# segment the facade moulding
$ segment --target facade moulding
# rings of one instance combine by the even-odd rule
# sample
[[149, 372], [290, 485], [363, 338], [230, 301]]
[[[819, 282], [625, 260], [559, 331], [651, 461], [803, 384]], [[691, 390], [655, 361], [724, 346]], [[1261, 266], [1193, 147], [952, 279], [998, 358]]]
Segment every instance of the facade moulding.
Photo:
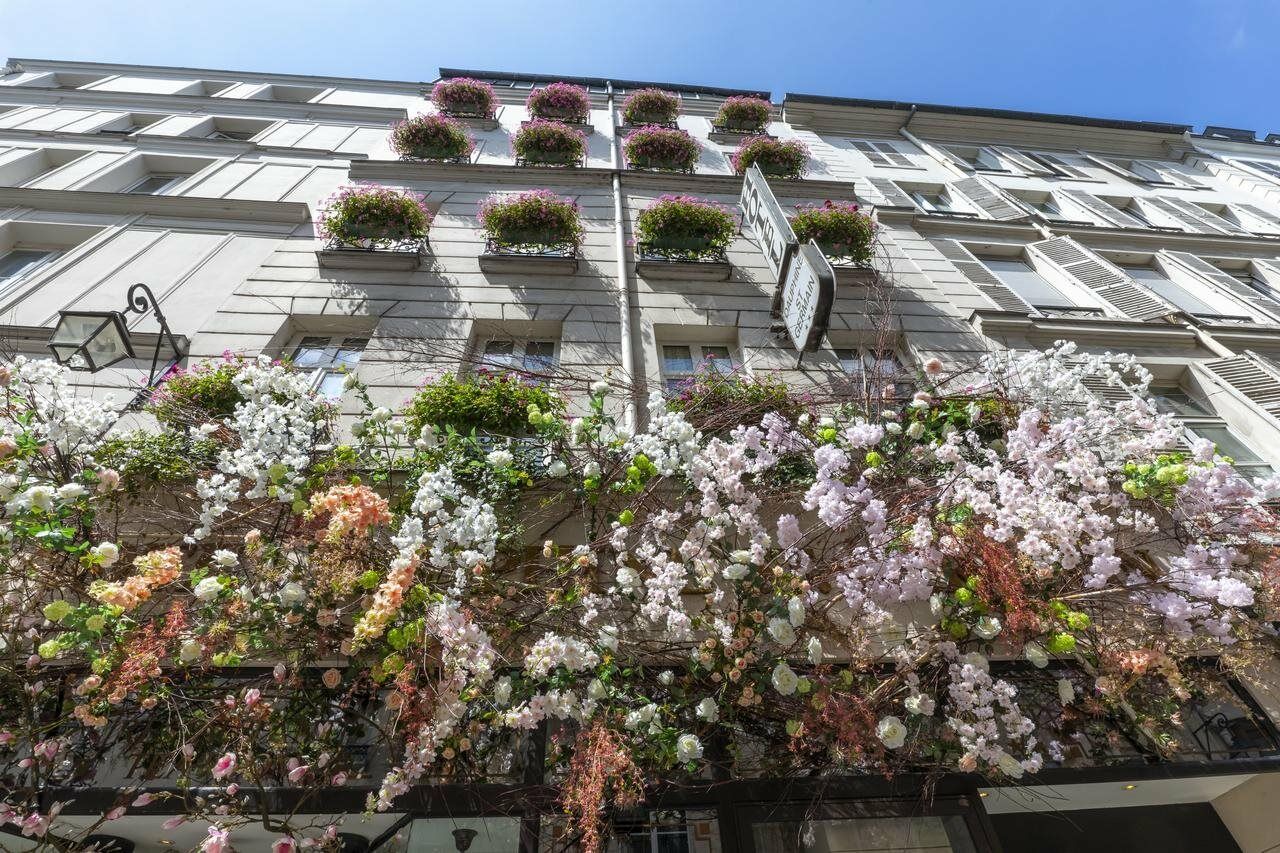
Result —
[[[286, 146], [259, 145], [249, 141], [217, 140], [200, 137], [151, 134], [137, 134], [105, 136], [101, 134], [0, 128], [0, 140], [44, 142], [49, 141], [64, 141], [93, 146], [99, 150], [122, 150], [128, 152], [155, 153], [171, 153], [174, 146], [185, 149], [182, 153], [200, 154], [219, 157], [234, 157], [255, 152], [274, 156], [325, 159], [360, 160], [368, 158], [366, 154], [341, 152], [333, 150]], [[0, 101], [3, 94], [0, 89]]]
[[255, 200], [204, 198], [189, 196], [162, 196], [77, 190], [56, 190], [15, 187], [0, 187], [0, 207], [10, 206], [38, 210], [101, 214], [164, 216], [176, 218], [228, 220], [238, 221], [300, 224], [310, 220], [310, 207], [302, 202], [282, 202]]
[[969, 315], [969, 323], [979, 332], [985, 334], [1003, 333], [1053, 335], [1079, 341], [1085, 340], [1098, 345], [1126, 347], [1141, 346], [1165, 346], [1192, 349], [1199, 347], [1199, 335], [1185, 324], [1175, 323], [1143, 322], [1119, 319], [1098, 319], [1083, 321], [1073, 318], [1031, 317], [1022, 313], [979, 309]]

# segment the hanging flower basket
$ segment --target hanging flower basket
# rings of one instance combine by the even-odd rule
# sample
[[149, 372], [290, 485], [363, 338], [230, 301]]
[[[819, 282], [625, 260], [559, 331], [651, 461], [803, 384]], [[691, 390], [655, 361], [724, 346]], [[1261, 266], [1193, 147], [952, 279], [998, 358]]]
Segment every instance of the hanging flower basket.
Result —
[[582, 132], [562, 122], [542, 119], [535, 119], [522, 127], [513, 140], [513, 151], [517, 165], [562, 166], [582, 165], [586, 154], [586, 137]]
[[872, 263], [872, 249], [877, 225], [872, 217], [861, 212], [857, 203], [833, 202], [829, 200], [820, 205], [797, 205], [797, 213], [791, 220], [792, 227], [798, 239], [804, 244], [813, 239], [833, 264], [866, 267]]
[[788, 179], [798, 179], [806, 172], [809, 152], [803, 142], [794, 139], [782, 141], [767, 136], [753, 136], [743, 140], [730, 159], [736, 174], [742, 175], [750, 165], [756, 164], [766, 176]]
[[566, 83], [556, 82], [531, 92], [526, 102], [531, 117], [581, 124], [586, 124], [590, 111], [590, 102], [587, 91], [584, 87]]
[[673, 265], [679, 266], [678, 277], [725, 279], [730, 271], [726, 250], [736, 234], [737, 222], [730, 210], [717, 203], [688, 196], [668, 195], [659, 198], [639, 213], [635, 226], [638, 272], [647, 277], [669, 277]]
[[629, 94], [623, 103], [622, 116], [625, 126], [640, 126], [655, 125], [674, 128], [680, 109], [680, 98], [676, 94], [655, 88], [646, 88], [636, 90]]
[[649, 125], [634, 131], [625, 138], [623, 146], [628, 164], [633, 168], [663, 171], [692, 172], [700, 152], [699, 143], [686, 131], [653, 125]]
[[466, 162], [474, 148], [474, 141], [461, 121], [440, 115], [420, 115], [397, 123], [392, 127], [391, 140], [392, 147], [403, 159], [433, 162]]
[[732, 96], [724, 101], [712, 122], [714, 130], [721, 133], [742, 134], [760, 134], [769, 122], [771, 110], [771, 104], [764, 99], [747, 96]]
[[423, 196], [409, 191], [369, 184], [358, 184], [341, 188], [323, 204], [319, 224], [319, 234], [327, 241], [326, 250], [375, 252], [380, 251], [419, 254], [425, 246], [432, 218]]
[[493, 119], [496, 114], [498, 103], [493, 87], [488, 83], [468, 78], [453, 78], [438, 82], [434, 85], [431, 96], [432, 102], [445, 114], [452, 117], [464, 118]]

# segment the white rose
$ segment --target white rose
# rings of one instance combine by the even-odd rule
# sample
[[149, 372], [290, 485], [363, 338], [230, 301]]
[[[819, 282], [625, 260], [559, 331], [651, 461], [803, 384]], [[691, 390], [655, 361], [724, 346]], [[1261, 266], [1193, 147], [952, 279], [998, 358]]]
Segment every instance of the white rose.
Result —
[[696, 713], [699, 718], [712, 723], [718, 721], [718, 707], [716, 702], [710, 697], [706, 697], [701, 700], [696, 707]]
[[292, 581], [285, 584], [281, 589], [279, 593], [280, 602], [285, 606], [289, 607], [301, 604], [306, 602], [308, 596], [304, 588], [297, 583]]
[[639, 711], [632, 711], [627, 713], [624, 719], [624, 727], [629, 730], [633, 730], [639, 727], [643, 721], [642, 720]]
[[217, 549], [212, 556], [213, 563], [224, 568], [232, 568], [239, 564], [239, 558], [234, 552], [224, 549]]
[[722, 573], [723, 577], [729, 580], [734, 581], [743, 579], [748, 573], [748, 567], [739, 563], [733, 563], [723, 569]]
[[744, 549], [739, 549], [734, 551], [729, 555], [732, 562], [745, 565], [751, 563], [752, 554], [750, 550]]
[[1058, 679], [1057, 686], [1058, 695], [1062, 704], [1067, 705], [1075, 701], [1075, 691], [1072, 682], [1067, 679]]
[[598, 380], [590, 386], [591, 393], [594, 395], [602, 395], [607, 394], [610, 389], [610, 384], [606, 381], [602, 380]]
[[922, 693], [917, 693], [904, 700], [904, 705], [911, 714], [927, 716], [932, 715], [936, 707], [935, 701], [930, 697]]
[[422, 427], [418, 438], [415, 443], [418, 448], [424, 450], [434, 448], [438, 443], [438, 431], [433, 425], [427, 424]]
[[640, 709], [638, 713], [641, 721], [646, 723], [650, 722], [654, 719], [657, 709], [657, 705], [653, 703], [649, 703]]
[[899, 423], [893, 422], [888, 422], [883, 425], [886, 432], [891, 435], [899, 435], [902, 431], [902, 427]]
[[585, 478], [592, 478], [600, 476], [601, 472], [601, 466], [596, 461], [590, 461], [583, 468], [583, 473]]
[[216, 598], [223, 588], [221, 582], [215, 577], [206, 577], [199, 582], [195, 587], [193, 591], [196, 598], [203, 602], [209, 602]]
[[1037, 643], [1029, 642], [1024, 645], [1023, 656], [1037, 668], [1044, 668], [1048, 665], [1049, 660], [1046, 650]]
[[974, 651], [961, 656], [960, 660], [962, 664], [967, 664], [972, 666], [985, 672], [989, 672], [989, 661], [985, 656], [978, 652]]
[[548, 475], [553, 478], [562, 478], [567, 476], [569, 470], [567, 464], [562, 460], [557, 459], [550, 463], [547, 469]]
[[802, 600], [797, 596], [792, 596], [788, 601], [788, 616], [790, 623], [793, 627], [799, 627], [804, 623], [805, 617], [805, 608]]
[[810, 662], [815, 665], [821, 664], [823, 657], [823, 647], [821, 641], [818, 637], [814, 636], [808, 641], [807, 649]]
[[384, 407], [377, 407], [369, 415], [368, 420], [373, 423], [384, 423], [390, 420], [392, 414], [390, 410]]
[[100, 559], [103, 566], [110, 566], [116, 563], [119, 559], [120, 555], [119, 549], [113, 542], [103, 542], [96, 546], [92, 549], [93, 553]]
[[599, 633], [597, 639], [599, 645], [612, 651], [616, 651], [618, 647], [618, 628], [615, 626], [604, 626]]
[[785, 661], [778, 663], [772, 672], [771, 680], [774, 687], [781, 695], [791, 695], [796, 691], [799, 681], [798, 677]]
[[196, 639], [188, 639], [182, 643], [179, 649], [179, 660], [183, 663], [190, 663], [200, 658], [203, 650], [201, 645]]
[[877, 726], [877, 736], [888, 749], [899, 749], [904, 744], [907, 733], [906, 727], [898, 717], [891, 715], [881, 719]]
[[774, 617], [769, 620], [767, 630], [770, 636], [780, 645], [784, 647], [788, 647], [794, 644], [796, 640], [796, 635], [794, 630], [788, 621], [778, 617]]
[[514, 459], [513, 455], [508, 451], [504, 449], [496, 449], [487, 454], [486, 458], [486, 462], [490, 467], [497, 468], [504, 468], [508, 467], [513, 463]]
[[510, 677], [504, 676], [496, 681], [494, 687], [494, 701], [500, 707], [505, 707], [511, 699], [512, 683]]
[[686, 763], [700, 759], [703, 754], [703, 747], [698, 738], [692, 734], [687, 733], [682, 735], [677, 739], [676, 752], [678, 761], [682, 763]]
[[73, 501], [83, 496], [87, 491], [85, 487], [78, 483], [67, 483], [57, 489], [57, 495], [60, 500], [66, 502]]
[[47, 511], [51, 509], [54, 495], [54, 491], [48, 485], [37, 485], [31, 487], [26, 491], [25, 495], [31, 506]]
[[588, 685], [587, 692], [589, 698], [595, 700], [603, 699], [607, 694], [607, 688], [599, 678], [591, 680]]
[[907, 427], [906, 432], [907, 436], [913, 439], [918, 439], [923, 435], [924, 429], [923, 423], [919, 421], [914, 421]]
[[990, 640], [997, 636], [1000, 632], [1002, 627], [999, 619], [993, 616], [983, 616], [977, 620], [974, 630], [977, 635], [984, 639]]
[[674, 680], [674, 673], [670, 670], [664, 670], [659, 673], [658, 679], [661, 684], [666, 685], [671, 685]]

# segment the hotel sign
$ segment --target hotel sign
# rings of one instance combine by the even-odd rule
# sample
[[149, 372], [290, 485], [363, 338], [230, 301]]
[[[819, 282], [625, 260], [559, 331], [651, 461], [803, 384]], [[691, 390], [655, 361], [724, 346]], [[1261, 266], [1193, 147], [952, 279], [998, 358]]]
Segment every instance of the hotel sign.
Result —
[[801, 246], [782, 207], [777, 201], [758, 166], [753, 164], [746, 170], [740, 202], [745, 224], [750, 225], [759, 240], [766, 262], [774, 275], [776, 283], [771, 315], [784, 326], [799, 353], [817, 350], [827, 329], [834, 300], [835, 282], [834, 271], [829, 262], [814, 242]]

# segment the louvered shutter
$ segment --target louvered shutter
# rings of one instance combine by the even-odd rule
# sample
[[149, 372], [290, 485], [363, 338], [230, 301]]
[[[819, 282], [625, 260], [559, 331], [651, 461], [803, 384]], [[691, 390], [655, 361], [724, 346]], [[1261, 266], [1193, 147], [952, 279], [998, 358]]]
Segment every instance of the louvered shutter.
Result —
[[1091, 175], [1078, 167], [1067, 162], [1061, 155], [1041, 152], [1032, 152], [1031, 156], [1045, 164], [1051, 169], [1052, 173], [1067, 177], [1088, 179], [1092, 179]]
[[1125, 402], [1133, 399], [1133, 395], [1126, 389], [1109, 383], [1105, 380], [1097, 376], [1090, 375], [1082, 378], [1081, 382], [1088, 391], [1104, 402], [1109, 403]]
[[962, 245], [957, 241], [938, 238], [929, 241], [943, 257], [950, 261], [960, 274], [1002, 310], [1027, 314], [1032, 313], [1033, 309]]
[[972, 173], [976, 170], [968, 160], [952, 151], [948, 147], [941, 145], [934, 145], [935, 150], [950, 163], [959, 169], [968, 173]]
[[1188, 269], [1211, 284], [1231, 294], [1257, 313], [1263, 321], [1275, 319], [1278, 305], [1228, 273], [1192, 254], [1184, 252], [1161, 250], [1159, 254], [1168, 258]]
[[1280, 235], [1280, 218], [1255, 205], [1242, 203], [1234, 203], [1234, 206], [1242, 210], [1264, 224], [1259, 229], [1251, 229], [1252, 233], [1268, 235]]
[[998, 146], [991, 147], [999, 156], [1027, 174], [1045, 176], [1055, 174], [1054, 170], [1042, 163], [1010, 147]]
[[891, 180], [884, 178], [869, 177], [868, 181], [884, 200], [885, 206], [915, 209], [916, 205], [909, 195], [904, 192]]
[[1222, 218], [1210, 213], [1194, 203], [1181, 199], [1173, 199], [1156, 196], [1142, 198], [1143, 203], [1149, 204], [1185, 225], [1189, 230], [1199, 233], [1222, 233], [1246, 235], [1248, 232]]
[[1233, 388], [1268, 415], [1280, 421], [1280, 377], [1247, 355], [1238, 355], [1204, 362], [1206, 368]]
[[1137, 160], [1133, 163], [1139, 163], [1159, 175], [1167, 182], [1186, 187], [1195, 188], [1209, 186], [1197, 176], [1174, 168], [1168, 163], [1145, 160]]
[[853, 146], [870, 160], [873, 164], [883, 166], [910, 166], [914, 165], [909, 157], [899, 151], [893, 143], [885, 141], [852, 140]]
[[1084, 191], [1064, 188], [1060, 192], [1107, 223], [1121, 227], [1132, 228], [1146, 228], [1147, 224], [1103, 200]]
[[1104, 169], [1128, 180], [1143, 183], [1148, 183], [1148, 180], [1141, 175], [1128, 169], [1109, 159], [1093, 155], [1082, 151], [1081, 155], [1087, 160]]
[[1239, 160], [1238, 162], [1255, 170], [1261, 172], [1273, 180], [1280, 180], [1280, 163], [1269, 161], [1247, 160]]
[[971, 177], [954, 182], [951, 186], [959, 191], [990, 217], [997, 220], [1027, 219], [1028, 213], [1014, 202], [999, 188], [980, 178]]
[[1079, 282], [1127, 316], [1139, 320], [1148, 320], [1166, 316], [1178, 310], [1154, 295], [1123, 273], [1068, 237], [1057, 237], [1028, 245], [1028, 250]]

